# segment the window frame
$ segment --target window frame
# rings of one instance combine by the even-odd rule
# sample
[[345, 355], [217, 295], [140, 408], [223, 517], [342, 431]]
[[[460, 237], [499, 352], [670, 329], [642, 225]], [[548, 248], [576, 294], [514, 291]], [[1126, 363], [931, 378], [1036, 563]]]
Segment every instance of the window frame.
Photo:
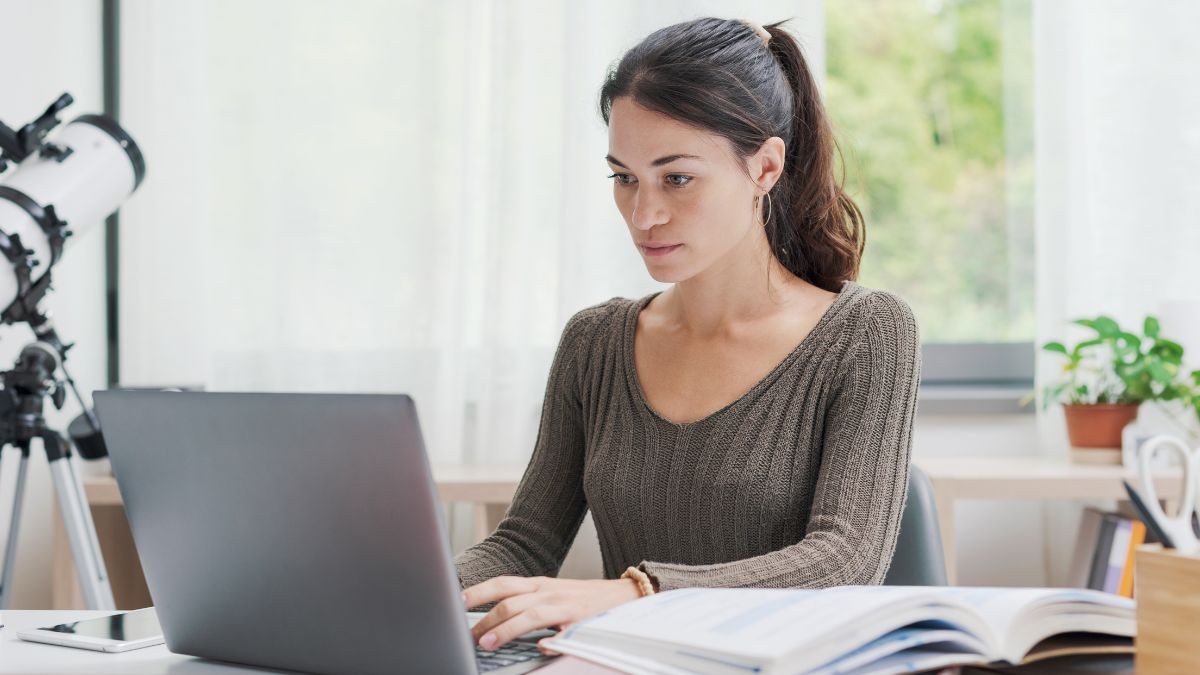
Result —
[[1016, 342], [922, 343], [922, 370], [919, 403], [920, 412], [930, 414], [1033, 414], [1035, 405], [1021, 405], [1019, 401], [1033, 390], [1035, 379], [1035, 344], [1031, 342]]

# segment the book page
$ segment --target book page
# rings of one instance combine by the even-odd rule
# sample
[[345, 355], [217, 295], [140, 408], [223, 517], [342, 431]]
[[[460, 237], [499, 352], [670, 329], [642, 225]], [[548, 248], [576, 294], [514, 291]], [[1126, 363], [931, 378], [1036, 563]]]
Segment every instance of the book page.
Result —
[[1099, 591], [1082, 589], [960, 587], [930, 588], [931, 593], [950, 595], [972, 606], [987, 622], [995, 634], [1003, 637], [1001, 646], [994, 658], [1020, 663], [1035, 644], [1057, 633], [1069, 631], [1085, 631], [1104, 632], [1131, 637], [1135, 629], [1134, 602], [1130, 599]]
[[625, 644], [644, 653], [666, 644], [676, 653], [699, 660], [735, 657], [743, 667], [762, 667], [790, 654], [800, 653], [815, 667], [830, 661], [898, 627], [927, 617], [925, 589], [917, 587], [841, 587], [821, 590], [783, 589], [683, 589], [657, 594], [621, 606], [580, 623], [563, 632], [556, 640], [607, 647]]
[[859, 670], [854, 671], [854, 675], [893, 675], [897, 673], [919, 673], [932, 672], [948, 667], [970, 665], [985, 665], [985, 661], [973, 653], [931, 648], [918, 648], [891, 655]]
[[941, 656], [956, 654], [962, 663], [986, 661], [987, 645], [962, 631], [915, 627], [908, 627], [895, 630], [813, 671], [810, 675], [834, 675], [855, 672], [868, 667], [875, 668], [879, 663], [914, 658], [920, 654], [936, 653]]
[[695, 588], [673, 590], [636, 600], [575, 624], [551, 640], [550, 648], [586, 657], [603, 653], [610, 659], [639, 659], [641, 671], [715, 673], [825, 668], [835, 671], [863, 666], [873, 658], [892, 663], [909, 663], [906, 658], [919, 656], [920, 664], [941, 663], [952, 655], [967, 662], [1020, 661], [1037, 642], [1058, 632], [1087, 630], [1133, 635], [1133, 601], [1109, 594], [1079, 589], [849, 586], [819, 590]]
[[1093, 654], [1134, 654], [1135, 650], [1131, 640], [1113, 636], [1088, 633], [1074, 633], [1049, 638], [1041, 642], [1027, 654], [1022, 663], [1027, 664], [1068, 655]]

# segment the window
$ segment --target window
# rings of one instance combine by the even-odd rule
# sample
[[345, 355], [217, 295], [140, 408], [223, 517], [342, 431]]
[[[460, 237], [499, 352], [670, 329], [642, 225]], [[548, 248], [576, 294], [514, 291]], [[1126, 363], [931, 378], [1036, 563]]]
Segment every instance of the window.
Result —
[[826, 101], [843, 154], [847, 189], [865, 213], [868, 243], [862, 270], [862, 283], [896, 291], [912, 305], [920, 323], [927, 361], [925, 383], [1024, 387], [1032, 380], [1032, 341], [1034, 337], [1034, 279], [1031, 13], [1028, 0], [829, 0], [825, 3], [827, 60]]

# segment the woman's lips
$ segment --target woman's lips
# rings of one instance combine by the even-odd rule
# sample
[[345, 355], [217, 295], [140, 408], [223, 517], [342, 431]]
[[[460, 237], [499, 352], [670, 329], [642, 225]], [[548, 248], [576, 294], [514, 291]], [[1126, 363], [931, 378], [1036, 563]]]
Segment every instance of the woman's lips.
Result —
[[681, 247], [683, 244], [676, 244], [674, 245], [658, 247], [645, 245], [639, 245], [644, 254], [650, 256], [663, 256], [667, 255]]

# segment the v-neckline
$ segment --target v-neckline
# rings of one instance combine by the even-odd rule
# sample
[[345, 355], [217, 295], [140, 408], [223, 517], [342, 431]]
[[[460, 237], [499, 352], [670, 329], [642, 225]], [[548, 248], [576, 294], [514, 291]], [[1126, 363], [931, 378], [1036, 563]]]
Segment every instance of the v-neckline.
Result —
[[777, 378], [778, 374], [787, 368], [812, 341], [817, 334], [840, 313], [843, 306], [860, 286], [855, 281], [846, 281], [836, 297], [817, 322], [785, 357], [762, 378], [737, 398], [718, 409], [694, 421], [676, 422], [668, 419], [653, 408], [646, 399], [636, 367], [635, 346], [637, 321], [641, 312], [661, 291], [656, 291], [634, 302], [626, 316], [622, 346], [627, 381], [640, 407], [654, 418], [676, 429], [683, 429], [704, 423], [738, 406], [766, 387]]

